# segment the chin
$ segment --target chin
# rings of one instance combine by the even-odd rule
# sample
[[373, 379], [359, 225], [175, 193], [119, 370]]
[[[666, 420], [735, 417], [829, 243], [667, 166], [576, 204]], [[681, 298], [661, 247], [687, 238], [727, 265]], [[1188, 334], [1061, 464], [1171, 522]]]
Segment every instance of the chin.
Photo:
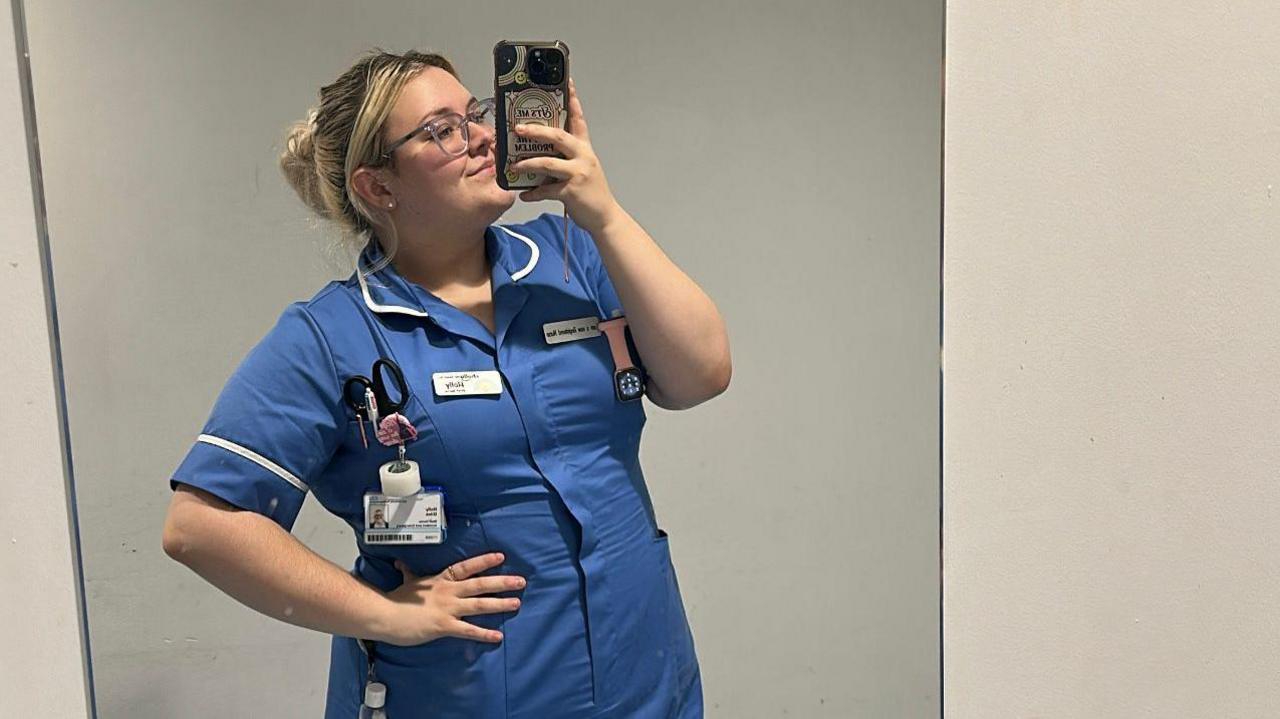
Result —
[[516, 192], [503, 190], [497, 187], [495, 182], [495, 189], [485, 195], [478, 204], [478, 210], [490, 218], [486, 224], [493, 224], [514, 205], [517, 196]]
[[518, 191], [501, 190], [495, 183], [493, 193], [494, 200], [493, 203], [495, 207], [501, 207], [502, 211], [504, 212], [513, 206], [518, 196]]

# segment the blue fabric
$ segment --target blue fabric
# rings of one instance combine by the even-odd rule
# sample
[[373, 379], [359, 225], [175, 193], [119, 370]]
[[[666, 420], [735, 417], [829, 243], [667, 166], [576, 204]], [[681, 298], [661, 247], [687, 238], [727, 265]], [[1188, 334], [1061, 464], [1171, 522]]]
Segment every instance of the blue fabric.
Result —
[[[516, 574], [528, 579], [526, 589], [495, 596], [521, 596], [523, 606], [513, 613], [464, 617], [464, 621], [503, 631], [503, 643], [491, 644], [448, 637], [409, 648], [377, 643], [375, 669], [388, 688], [387, 709], [390, 717], [695, 717], [703, 715], [700, 672], [665, 532], [659, 529], [637, 454], [645, 418], [643, 402], [619, 402], [613, 393], [613, 361], [605, 336], [549, 345], [541, 326], [560, 320], [621, 315], [621, 304], [590, 234], [570, 221], [569, 281], [565, 281], [561, 216], [544, 214], [524, 224], [489, 227], [485, 239], [492, 275], [496, 332], [399, 275], [391, 265], [367, 278], [367, 291], [356, 276], [329, 284], [308, 302], [291, 305], [228, 381], [199, 440], [170, 481], [190, 483], [290, 528], [307, 491], [354, 530], [359, 554], [352, 573], [386, 592], [401, 584], [396, 558], [420, 575], [433, 575], [459, 560], [492, 551], [503, 551], [507, 561], [487, 574]], [[405, 413], [420, 433], [406, 453], [421, 466], [424, 484], [445, 487], [448, 536], [443, 545], [364, 546], [362, 495], [379, 489], [378, 468], [396, 452], [375, 442], [364, 450], [354, 413], [341, 402], [341, 382], [353, 374], [367, 374], [378, 356], [392, 357], [403, 368], [411, 390]], [[360, 704], [367, 661], [354, 638], [333, 637], [326, 718], [350, 719]], [[505, 383], [501, 395], [436, 397], [431, 373], [498, 369]], [[361, 256], [365, 267], [381, 256], [375, 242]]]
[[[237, 506], [266, 515], [286, 529], [291, 529], [311, 483], [319, 478], [346, 428], [347, 418], [342, 406], [333, 400], [340, 394], [332, 357], [320, 329], [302, 302], [288, 306], [267, 336], [246, 355], [222, 390], [200, 436], [169, 482], [172, 488], [179, 481], [198, 486]], [[269, 466], [225, 448], [227, 442], [270, 462]]]

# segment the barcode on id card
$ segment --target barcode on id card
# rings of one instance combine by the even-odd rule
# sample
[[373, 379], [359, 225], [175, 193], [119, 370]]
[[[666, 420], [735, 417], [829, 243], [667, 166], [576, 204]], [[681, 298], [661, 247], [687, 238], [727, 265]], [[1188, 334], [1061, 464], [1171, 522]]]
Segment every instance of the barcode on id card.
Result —
[[366, 542], [385, 541], [412, 541], [414, 535], [408, 534], [368, 534], [366, 537]]

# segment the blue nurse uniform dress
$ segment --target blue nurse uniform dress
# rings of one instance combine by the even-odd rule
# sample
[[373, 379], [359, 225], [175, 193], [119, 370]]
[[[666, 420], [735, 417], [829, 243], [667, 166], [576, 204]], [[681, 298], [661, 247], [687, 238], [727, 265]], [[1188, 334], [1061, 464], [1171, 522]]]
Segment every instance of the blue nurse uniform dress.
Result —
[[[492, 274], [495, 331], [398, 274], [391, 264], [374, 274], [330, 282], [309, 301], [293, 303], [239, 365], [219, 395], [205, 427], [169, 482], [191, 484], [291, 529], [307, 493], [353, 528], [359, 549], [352, 573], [385, 592], [403, 582], [393, 562], [401, 559], [416, 575], [434, 575], [462, 559], [500, 550], [506, 562], [486, 573], [525, 576], [525, 589], [492, 596], [520, 596], [523, 605], [515, 612], [462, 617], [465, 621], [504, 632], [501, 644], [449, 637], [409, 647], [375, 643], [375, 672], [386, 686], [389, 719], [477, 717], [702, 717], [700, 672], [665, 532], [658, 526], [637, 453], [646, 416], [641, 401], [620, 402], [613, 391], [613, 358], [605, 335], [550, 345], [542, 325], [569, 319], [622, 317], [621, 305], [591, 235], [569, 220], [569, 282], [565, 281], [561, 217], [547, 213], [523, 224], [489, 226], [484, 237]], [[372, 438], [364, 449], [356, 416], [342, 398], [342, 383], [353, 374], [369, 375], [374, 360], [385, 355], [403, 368], [411, 394], [404, 413], [419, 432], [406, 454], [420, 465], [424, 485], [444, 488], [447, 538], [439, 545], [371, 546], [363, 542], [363, 495], [380, 490], [378, 468], [397, 454]], [[369, 659], [355, 638], [334, 636], [325, 719], [352, 719], [360, 707]], [[432, 373], [497, 369], [504, 382], [499, 395], [436, 396]], [[365, 268], [382, 256], [375, 240], [360, 255]]]

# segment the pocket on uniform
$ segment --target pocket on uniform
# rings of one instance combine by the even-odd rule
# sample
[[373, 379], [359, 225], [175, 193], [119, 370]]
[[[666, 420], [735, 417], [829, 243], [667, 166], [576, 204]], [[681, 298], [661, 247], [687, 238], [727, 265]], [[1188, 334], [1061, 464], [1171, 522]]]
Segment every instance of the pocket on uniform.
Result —
[[351, 419], [348, 420], [341, 445], [342, 450], [349, 452], [359, 452], [366, 451], [362, 438], [361, 429], [370, 446], [369, 451], [374, 446], [378, 445], [376, 438], [373, 434], [371, 424], [367, 421], [358, 421]]
[[686, 686], [697, 669], [697, 659], [691, 630], [684, 607], [677, 576], [670, 554], [669, 536], [666, 531], [658, 528], [659, 535], [655, 541], [666, 564], [666, 591], [668, 600], [667, 625], [670, 651], [677, 678], [677, 686], [682, 687]]
[[[366, 492], [381, 492], [380, 468], [397, 457], [397, 447], [384, 445], [379, 441], [370, 422], [352, 419], [347, 422], [340, 449], [334, 456], [328, 474], [334, 478], [330, 494], [344, 506], [341, 516], [351, 515], [351, 521], [358, 523], [363, 516], [363, 497]], [[430, 419], [415, 413], [408, 416], [413, 423], [417, 437], [405, 442], [406, 458], [418, 463], [422, 487], [441, 487], [445, 493], [446, 511], [474, 514], [474, 509], [458, 480], [439, 435]]]
[[[340, 454], [363, 462], [380, 464], [394, 459], [396, 450], [383, 444], [378, 440], [375, 426], [367, 420], [348, 419], [340, 445]], [[414, 459], [414, 447], [422, 447], [434, 441], [437, 436], [434, 427], [429, 421], [418, 420], [414, 422], [415, 438], [405, 442], [408, 458]]]
[[[394, 458], [395, 449], [382, 444], [377, 437], [375, 425], [368, 420], [357, 420], [352, 417], [348, 419], [340, 447], [344, 453], [360, 458], [375, 461], [379, 464]], [[416, 437], [405, 442], [408, 458], [414, 459], [414, 448], [428, 445], [437, 440], [437, 434], [431, 421], [416, 415], [406, 415], [413, 424]]]
[[[387, 684], [386, 710], [390, 717], [426, 717], [448, 719], [481, 716], [498, 716], [506, 710], [505, 645], [447, 636], [416, 646], [404, 647], [382, 643], [377, 644], [375, 661], [378, 677]], [[464, 617], [463, 621], [483, 626], [499, 626], [493, 621], [479, 617]]]

